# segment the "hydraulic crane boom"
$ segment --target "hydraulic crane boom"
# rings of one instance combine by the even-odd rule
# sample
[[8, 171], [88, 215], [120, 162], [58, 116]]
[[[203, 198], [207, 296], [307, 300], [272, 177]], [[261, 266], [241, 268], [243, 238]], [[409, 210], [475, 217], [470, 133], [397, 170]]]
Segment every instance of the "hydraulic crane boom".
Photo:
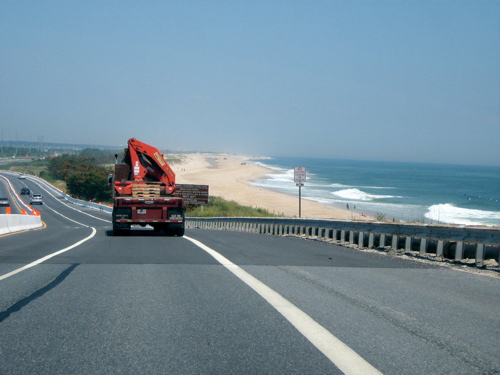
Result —
[[121, 183], [117, 181], [116, 187], [119, 194], [130, 193], [129, 188], [136, 182], [159, 182], [162, 195], [172, 195], [175, 191], [175, 174], [159, 150], [132, 137], [128, 142], [128, 147], [125, 152], [124, 161], [130, 168], [131, 172], [129, 180]]

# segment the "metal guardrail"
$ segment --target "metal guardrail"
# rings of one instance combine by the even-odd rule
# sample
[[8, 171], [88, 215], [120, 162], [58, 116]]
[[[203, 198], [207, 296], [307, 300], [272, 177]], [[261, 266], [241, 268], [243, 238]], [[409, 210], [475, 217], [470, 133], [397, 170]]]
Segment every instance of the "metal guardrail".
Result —
[[85, 201], [73, 198], [63, 193], [62, 199], [66, 200], [69, 203], [77, 205], [82, 207], [91, 208], [103, 211], [110, 213], [112, 213], [112, 207], [107, 206], [102, 204], [93, 202]]
[[186, 218], [186, 228], [212, 229], [240, 231], [276, 235], [293, 235], [313, 237], [336, 242], [342, 244], [356, 245], [360, 248], [384, 248], [389, 247], [394, 250], [417, 251], [422, 254], [433, 253], [437, 256], [458, 260], [473, 259], [478, 263], [488, 259], [494, 259], [500, 263], [499, 257], [500, 249], [500, 228], [451, 225], [387, 223], [381, 222], [363, 222], [342, 220], [303, 219], [283, 218]]

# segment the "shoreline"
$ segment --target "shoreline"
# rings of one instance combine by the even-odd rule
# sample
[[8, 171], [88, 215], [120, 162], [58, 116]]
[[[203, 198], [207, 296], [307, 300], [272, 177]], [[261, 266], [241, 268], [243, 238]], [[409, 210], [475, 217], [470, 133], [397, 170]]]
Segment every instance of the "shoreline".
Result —
[[[276, 173], [272, 170], [247, 160], [268, 159], [263, 157], [227, 154], [190, 153], [181, 156], [182, 161], [172, 164], [178, 183], [191, 184], [209, 185], [209, 195], [217, 196], [230, 201], [234, 201], [241, 205], [264, 209], [278, 216], [292, 217], [298, 217], [299, 206], [298, 197], [252, 185], [252, 181], [261, 178], [266, 178], [267, 174]], [[301, 203], [301, 218], [309, 218], [369, 221], [375, 221], [375, 217], [363, 216], [361, 212], [354, 211], [327, 205], [314, 201], [302, 198]]]

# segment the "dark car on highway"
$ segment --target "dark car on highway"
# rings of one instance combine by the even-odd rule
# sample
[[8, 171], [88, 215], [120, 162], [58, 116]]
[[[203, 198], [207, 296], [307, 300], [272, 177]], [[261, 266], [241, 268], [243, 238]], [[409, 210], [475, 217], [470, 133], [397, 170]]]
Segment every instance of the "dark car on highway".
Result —
[[0, 198], [0, 206], [10, 206], [9, 199], [4, 197]]
[[30, 189], [26, 187], [23, 187], [20, 192], [21, 195], [30, 195]]

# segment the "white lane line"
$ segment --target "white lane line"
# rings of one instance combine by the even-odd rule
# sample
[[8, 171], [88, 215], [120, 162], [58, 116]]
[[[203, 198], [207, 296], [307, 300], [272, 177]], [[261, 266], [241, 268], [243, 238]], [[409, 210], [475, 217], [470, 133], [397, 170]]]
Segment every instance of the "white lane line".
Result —
[[208, 253], [235, 275], [259, 294], [279, 312], [300, 332], [345, 374], [354, 375], [369, 375], [382, 374], [349, 347], [333, 335], [304, 312], [290, 302], [272, 289], [250, 274], [214, 250], [195, 239], [185, 236], [183, 237], [190, 241]]
[[[39, 182], [34, 180], [35, 179], [30, 178], [30, 182], [31, 181], [37, 185], [42, 189], [46, 189], [44, 191], [48, 194], [50, 195], [60, 203], [66, 206], [71, 209], [91, 217], [95, 219], [103, 221], [109, 224], [111, 222], [108, 220], [97, 217], [73, 207], [60, 200], [54, 195], [50, 192], [48, 188], [42, 186]], [[66, 218], [66, 217], [55, 210], [49, 207], [51, 210], [57, 213]], [[69, 219], [69, 220], [74, 221], [74, 220]]]
[[37, 260], [33, 262], [15, 270], [1, 276], [0, 277], [0, 281], [16, 274], [30, 268], [35, 266], [49, 259], [67, 251], [72, 249], [89, 240], [95, 236], [96, 232], [95, 228], [91, 227], [92, 232], [89, 236], [74, 244], [61, 250], [55, 252]]
[[82, 226], [86, 227], [90, 227], [91, 226], [82, 223], [78, 221], [72, 219], [64, 215], [58, 211], [49, 206], [45, 204], [43, 205], [48, 209], [52, 211], [56, 214], [70, 221]]

